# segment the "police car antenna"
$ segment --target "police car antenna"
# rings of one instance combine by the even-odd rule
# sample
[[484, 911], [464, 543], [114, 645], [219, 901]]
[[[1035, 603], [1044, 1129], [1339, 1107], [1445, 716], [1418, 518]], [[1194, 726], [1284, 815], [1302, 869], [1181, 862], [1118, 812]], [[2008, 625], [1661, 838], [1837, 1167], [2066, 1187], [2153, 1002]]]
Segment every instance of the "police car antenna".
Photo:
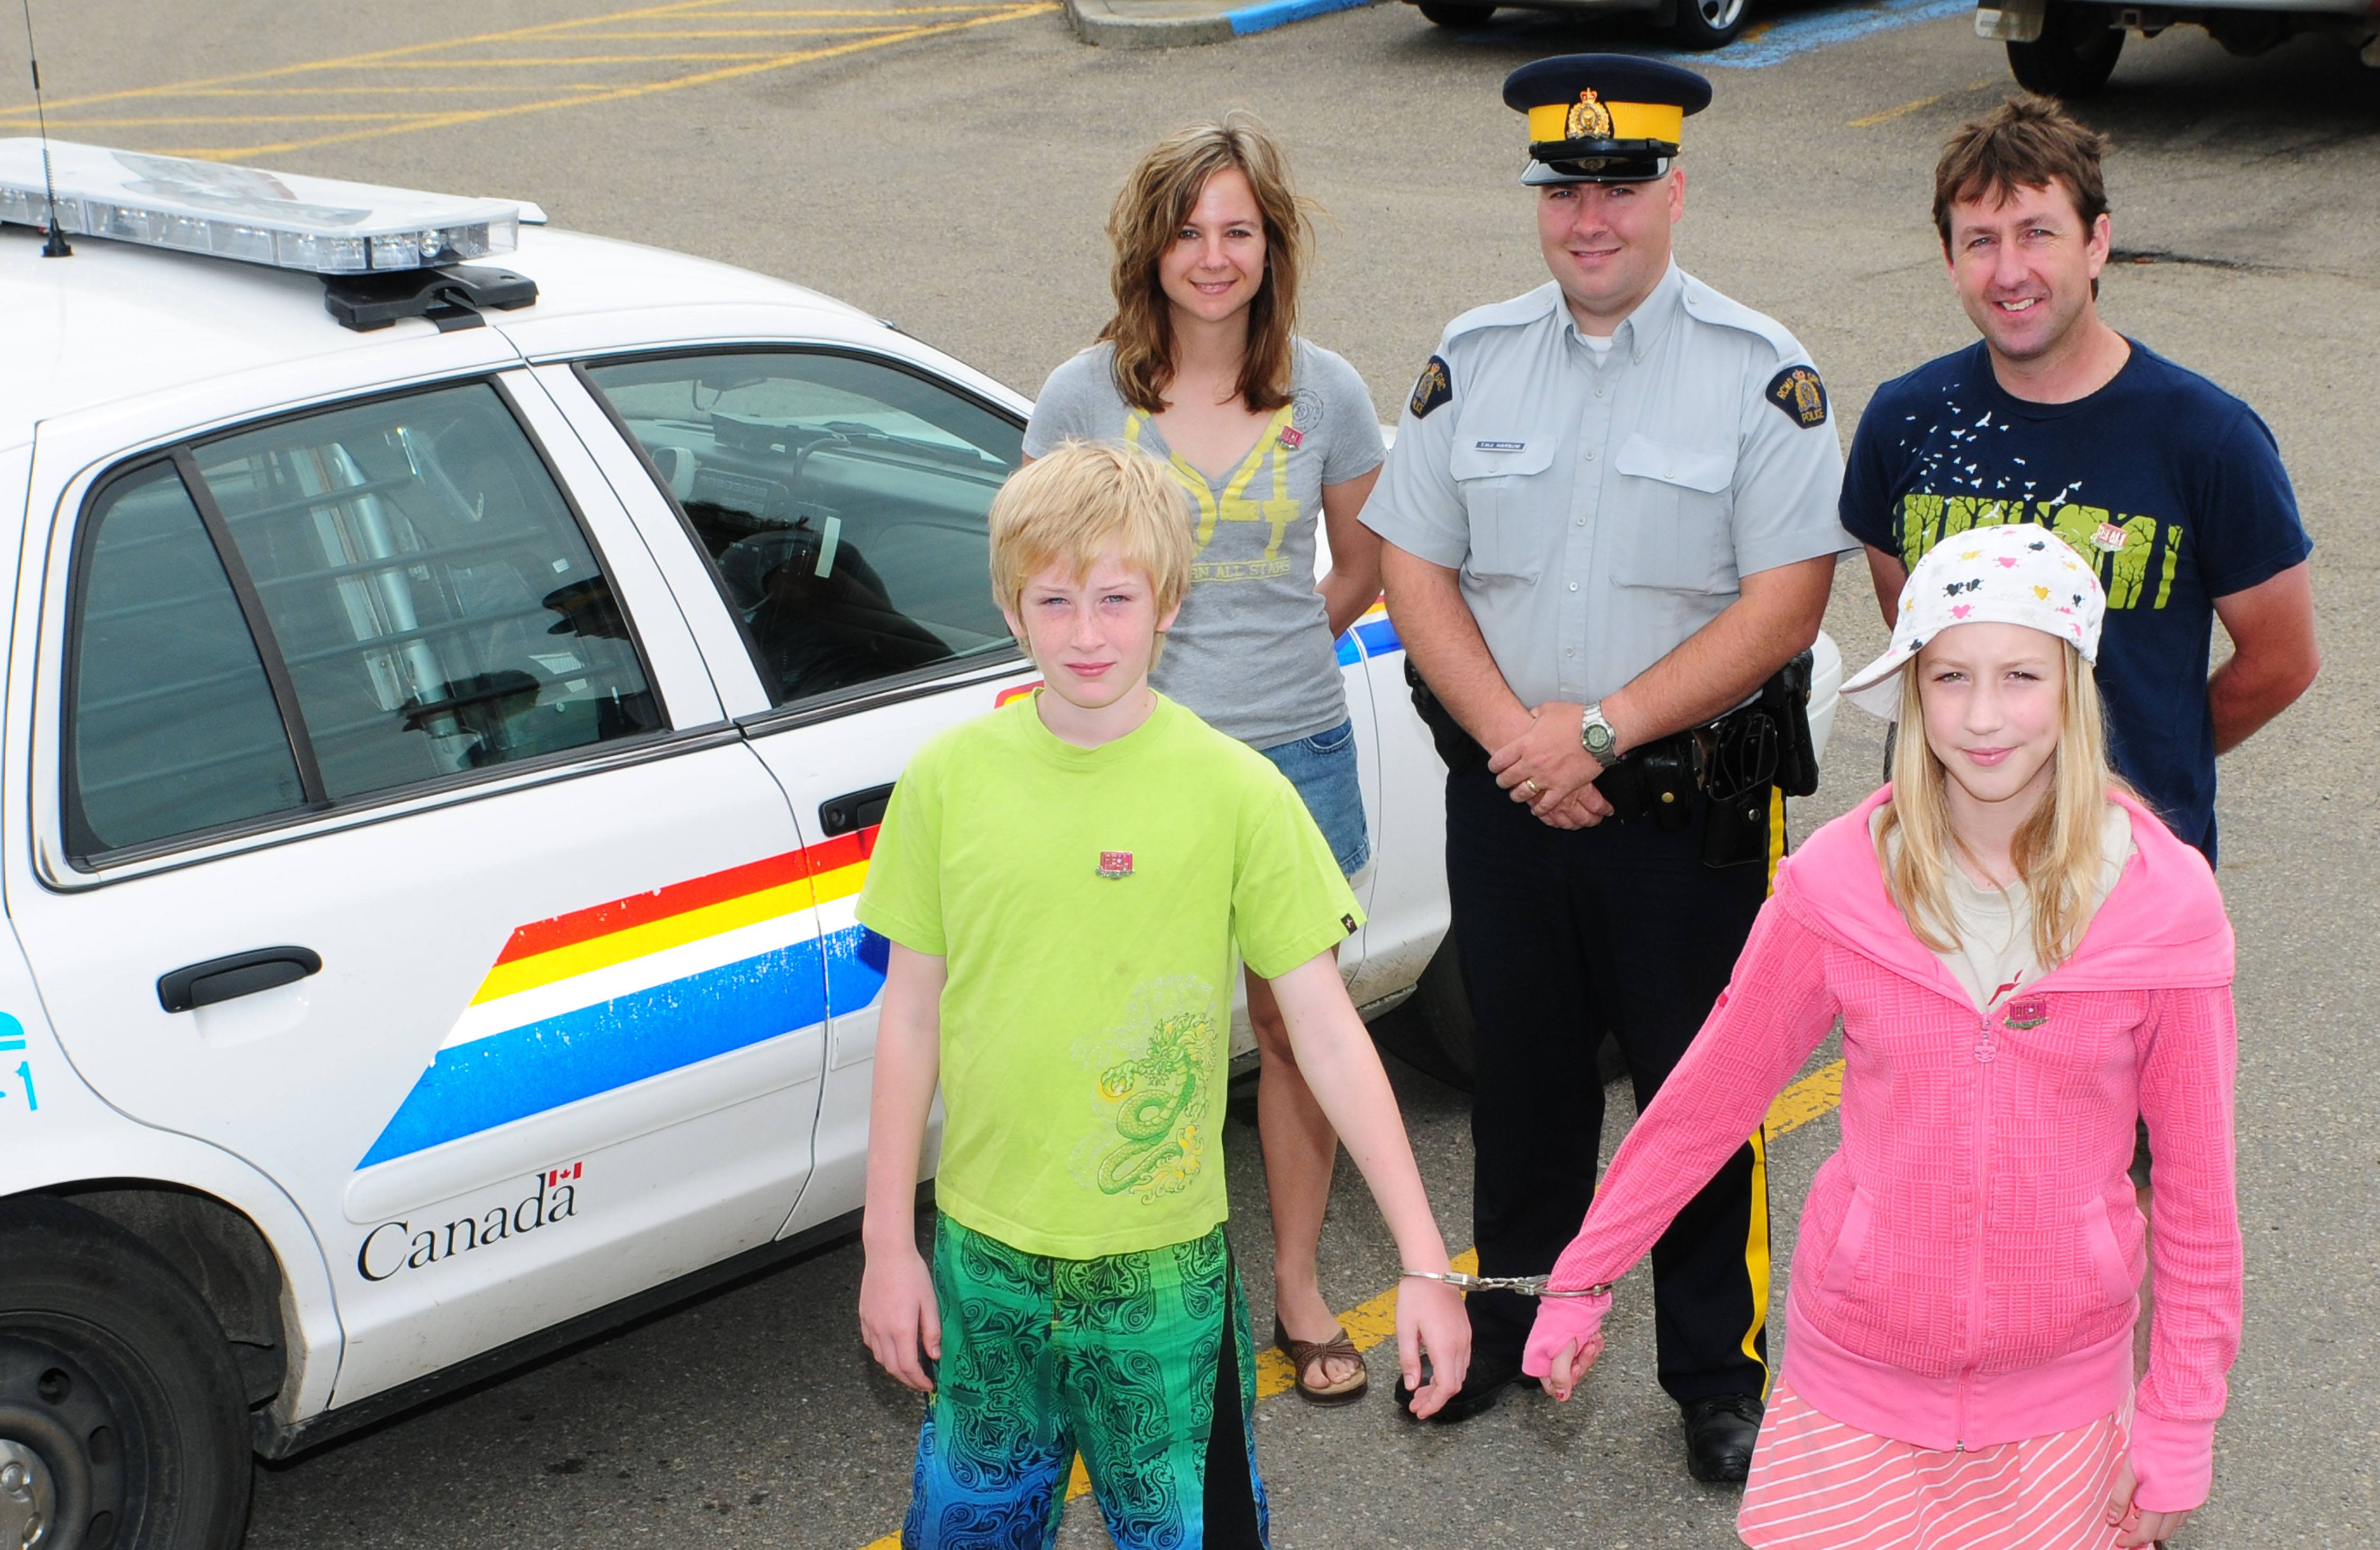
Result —
[[46, 239], [42, 249], [42, 256], [49, 258], [71, 256], [72, 249], [66, 240], [59, 224], [42, 97], [42, 89], [29, 0], [21, 0], [28, 40], [29, 61], [37, 113], [37, 127], [41, 139], [46, 199]]

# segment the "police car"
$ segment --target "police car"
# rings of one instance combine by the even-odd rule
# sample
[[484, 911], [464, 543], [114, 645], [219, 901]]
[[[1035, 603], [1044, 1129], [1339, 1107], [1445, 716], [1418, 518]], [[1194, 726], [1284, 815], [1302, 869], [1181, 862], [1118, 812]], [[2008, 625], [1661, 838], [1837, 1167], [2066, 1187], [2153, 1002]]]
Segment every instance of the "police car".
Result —
[[[536, 209], [67, 145], [0, 140], [0, 302], [11, 367], [0, 376], [0, 490], [23, 520], [0, 522], [0, 576], [11, 584], [0, 757], [0, 1544], [217, 1548], [240, 1539], [253, 1451], [275, 1459], [714, 1282], [851, 1230], [859, 1204], [882, 951], [851, 913], [891, 783], [922, 740], [1032, 685], [987, 587], [985, 511], [1018, 455], [1026, 400], [884, 322], [795, 285], [656, 249], [541, 228]], [[1409, 702], [1396, 632], [1377, 608], [1340, 643], [1378, 859], [1359, 883], [1370, 921], [1342, 957], [1355, 1000], [1376, 1013], [1412, 993], [1446, 929], [1439, 763]]]

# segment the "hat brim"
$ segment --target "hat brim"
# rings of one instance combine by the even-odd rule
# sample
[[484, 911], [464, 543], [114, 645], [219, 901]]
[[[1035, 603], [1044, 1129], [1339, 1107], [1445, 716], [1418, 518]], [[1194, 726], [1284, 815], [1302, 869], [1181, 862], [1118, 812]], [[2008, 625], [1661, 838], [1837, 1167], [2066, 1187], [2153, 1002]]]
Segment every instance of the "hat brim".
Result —
[[1533, 159], [1528, 162], [1519, 180], [1524, 188], [1589, 183], [1633, 183], [1652, 181], [1666, 176], [1672, 166], [1670, 157], [1647, 158], [1640, 155], [1615, 155], [1577, 162], [1548, 163]]
[[1902, 674], [1916, 654], [1916, 648], [1897, 645], [1842, 682], [1839, 690], [1840, 697], [1888, 722], [1898, 721], [1902, 694]]

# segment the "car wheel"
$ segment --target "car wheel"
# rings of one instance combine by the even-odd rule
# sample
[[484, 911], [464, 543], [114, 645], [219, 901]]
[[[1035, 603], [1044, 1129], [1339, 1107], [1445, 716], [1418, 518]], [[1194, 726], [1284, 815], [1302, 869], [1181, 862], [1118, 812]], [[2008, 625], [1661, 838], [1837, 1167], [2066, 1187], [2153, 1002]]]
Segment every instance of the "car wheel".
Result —
[[1749, 18], [1749, 0], [1676, 0], [1676, 16], [1670, 29], [1672, 38], [1683, 47], [1699, 51], [1716, 50], [1730, 42], [1743, 30]]
[[[1475, 1085], [1475, 1026], [1453, 937], [1451, 931], [1442, 940], [1407, 1001], [1373, 1026], [1379, 1046], [1415, 1068], [1449, 1085], [1469, 1092]], [[1607, 1084], [1625, 1073], [1625, 1061], [1616, 1040], [1607, 1034], [1597, 1049], [1598, 1077]]]
[[1440, 27], [1458, 29], [1470, 29], [1484, 25], [1490, 19], [1496, 7], [1492, 5], [1451, 4], [1444, 0], [1429, 0], [1417, 7], [1425, 18]]
[[251, 1476], [247, 1419], [229, 1345], [210, 1310], [171, 1265], [122, 1228], [59, 1201], [30, 1196], [0, 1201], [0, 1544], [54, 1550], [235, 1550], [244, 1534]]
[[2060, 4], [2048, 6], [2041, 37], [2033, 42], [2009, 42], [2006, 46], [2011, 72], [2021, 85], [2036, 93], [2068, 99], [2086, 97], [2097, 91], [2110, 78], [2125, 41], [2125, 30], [2107, 25], [2108, 13], [2095, 6]]

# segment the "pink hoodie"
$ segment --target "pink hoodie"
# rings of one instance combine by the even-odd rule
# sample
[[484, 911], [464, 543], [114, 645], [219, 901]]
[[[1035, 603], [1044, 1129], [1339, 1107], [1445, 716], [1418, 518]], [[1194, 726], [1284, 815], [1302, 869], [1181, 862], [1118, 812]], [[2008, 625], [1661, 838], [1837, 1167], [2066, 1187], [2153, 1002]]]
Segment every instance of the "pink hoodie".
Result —
[[[2154, 1135], [2156, 1291], [2148, 1369], [2137, 1396], [2131, 1452], [2143, 1510], [2186, 1510], [2204, 1503], [2241, 1317], [2242, 1254], [2234, 1194], [2232, 934], [2207, 863], [2130, 800], [2136, 852], [2070, 959], [1985, 1015], [1908, 926], [1885, 890], [1869, 820], [1890, 787], [1817, 832], [1784, 864], [1730, 981], [1685, 1058], [1626, 1138], [1551, 1283], [1571, 1289], [1618, 1280], [1736, 1147], [1840, 1017], [1845, 1058], [1840, 1150], [1821, 1167], [1805, 1205], [1790, 1281], [1784, 1378], [1822, 1414], [1865, 1431], [1930, 1448], [1986, 1446], [2065, 1430], [2117, 1411], [2128, 1395], [2145, 1229], [2128, 1176], [2137, 1111]], [[1565, 1342], [1596, 1339], [1609, 1297], [1546, 1300], [1526, 1349], [1524, 1371], [1541, 1376]]]

